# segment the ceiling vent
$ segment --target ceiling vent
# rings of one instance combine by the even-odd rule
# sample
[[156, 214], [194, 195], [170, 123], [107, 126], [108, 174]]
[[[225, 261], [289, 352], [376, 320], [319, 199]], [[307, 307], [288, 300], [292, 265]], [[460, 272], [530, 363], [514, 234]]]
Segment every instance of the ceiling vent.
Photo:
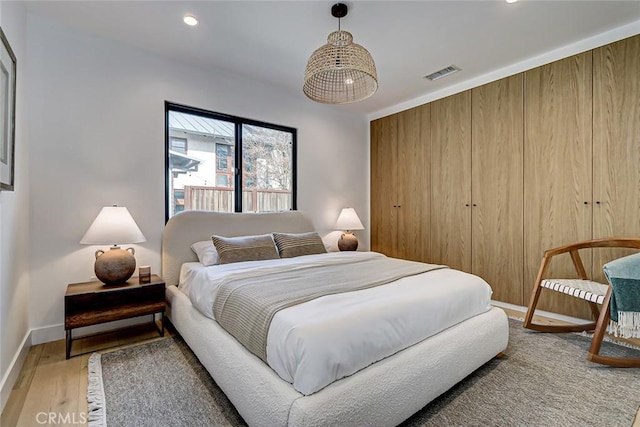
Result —
[[460, 68], [454, 65], [451, 65], [447, 67], [435, 72], [424, 77], [430, 81], [434, 81], [454, 73], [461, 70]]

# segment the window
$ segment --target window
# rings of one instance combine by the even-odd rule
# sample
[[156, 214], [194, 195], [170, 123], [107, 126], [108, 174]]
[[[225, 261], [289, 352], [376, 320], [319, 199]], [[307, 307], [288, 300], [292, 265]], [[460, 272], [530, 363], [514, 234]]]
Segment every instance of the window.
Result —
[[207, 111], [165, 102], [166, 214], [166, 219], [183, 210], [205, 210], [225, 212], [258, 212], [279, 211], [296, 209], [296, 129]]
[[233, 163], [233, 158], [231, 157], [232, 151], [230, 146], [220, 144], [216, 144], [216, 148], [217, 170], [220, 171], [229, 171]]
[[188, 153], [187, 152], [187, 138], [171, 137], [171, 150], [184, 154]]

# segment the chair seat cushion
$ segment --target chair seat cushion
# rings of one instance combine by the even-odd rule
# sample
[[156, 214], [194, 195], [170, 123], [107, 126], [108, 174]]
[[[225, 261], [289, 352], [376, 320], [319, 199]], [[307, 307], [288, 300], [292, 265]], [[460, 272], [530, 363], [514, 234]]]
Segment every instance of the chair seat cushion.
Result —
[[586, 280], [576, 279], [544, 279], [541, 283], [542, 287], [567, 294], [582, 299], [599, 304], [602, 304], [603, 300], [609, 286], [598, 282]]

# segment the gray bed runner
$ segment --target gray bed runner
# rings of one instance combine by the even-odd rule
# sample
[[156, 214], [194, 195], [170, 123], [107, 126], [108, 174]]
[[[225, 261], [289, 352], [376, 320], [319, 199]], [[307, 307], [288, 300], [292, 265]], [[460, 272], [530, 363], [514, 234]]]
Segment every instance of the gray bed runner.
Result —
[[322, 296], [364, 289], [386, 284], [401, 278], [447, 267], [383, 257], [376, 258], [358, 259], [348, 263], [305, 266], [282, 271], [255, 274], [224, 281], [220, 286], [214, 304], [214, 316], [218, 323], [250, 351], [266, 362], [266, 349], [267, 335], [271, 321], [279, 310], [309, 301]]

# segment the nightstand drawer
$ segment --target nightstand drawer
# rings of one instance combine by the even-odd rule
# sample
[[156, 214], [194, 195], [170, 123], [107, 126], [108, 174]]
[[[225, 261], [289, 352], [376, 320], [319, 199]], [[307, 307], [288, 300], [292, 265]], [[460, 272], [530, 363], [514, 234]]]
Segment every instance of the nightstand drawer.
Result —
[[157, 302], [164, 302], [165, 298], [165, 286], [163, 282], [159, 284], [133, 287], [121, 289], [113, 289], [92, 293], [85, 293], [65, 296], [65, 315], [67, 316], [82, 312], [113, 309], [125, 305], [140, 305]]

